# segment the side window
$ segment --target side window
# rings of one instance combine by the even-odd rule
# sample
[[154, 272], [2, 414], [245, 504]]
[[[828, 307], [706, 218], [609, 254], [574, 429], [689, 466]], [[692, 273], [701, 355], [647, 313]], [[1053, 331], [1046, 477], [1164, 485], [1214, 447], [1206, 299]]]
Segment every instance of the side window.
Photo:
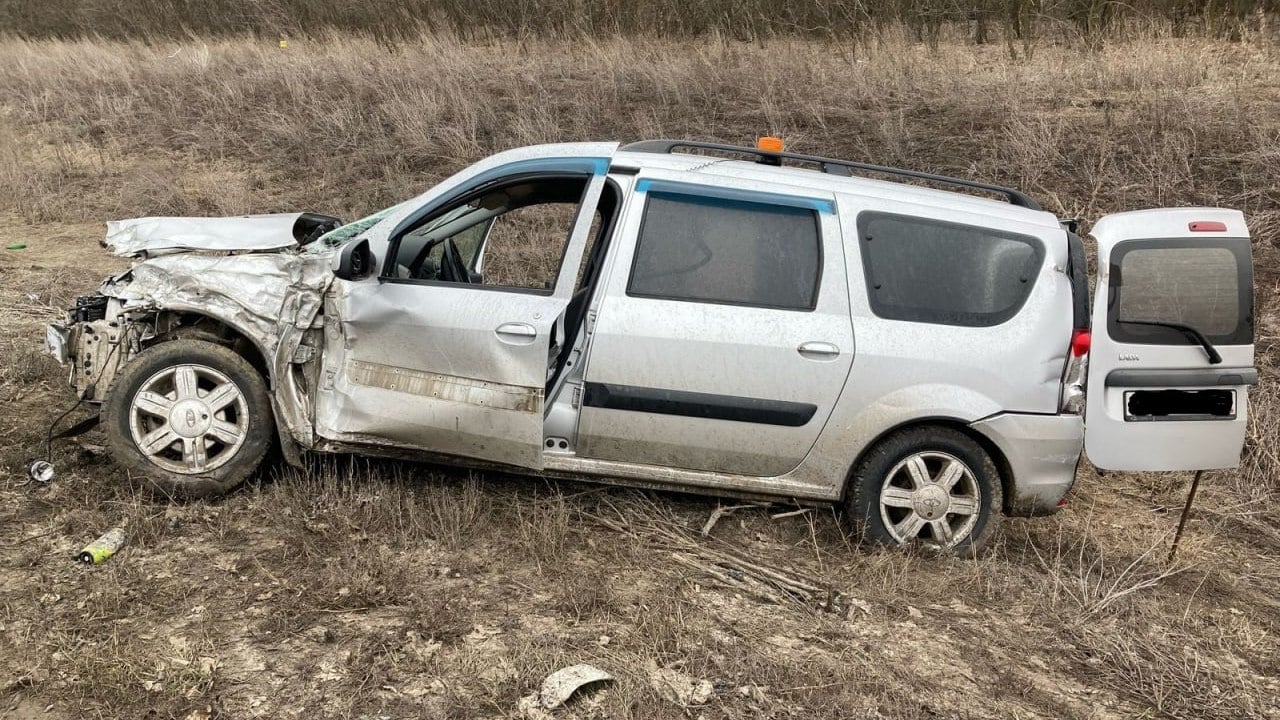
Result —
[[577, 197], [574, 203], [542, 203], [520, 207], [496, 217], [479, 261], [484, 284], [523, 288], [549, 289], [553, 287], [558, 274], [564, 249], [578, 212]]
[[985, 228], [891, 214], [867, 212], [858, 216], [859, 240], [871, 310], [880, 318], [973, 327], [995, 326], [1015, 316], [1031, 293], [1045, 252], [1037, 238]]
[[1109, 289], [1108, 332], [1115, 339], [1123, 342], [1182, 345], [1188, 341], [1178, 329], [1151, 324], [1169, 323], [1191, 327], [1202, 333], [1214, 344], [1247, 344], [1252, 342], [1252, 272], [1247, 239], [1197, 240], [1192, 244], [1185, 240], [1140, 240], [1120, 243], [1112, 253]]
[[813, 210], [760, 203], [714, 199], [674, 193], [651, 192], [647, 201], [627, 292], [634, 296], [755, 306], [806, 311], [815, 306], [821, 271], [821, 248], [817, 213]]
[[400, 235], [393, 266], [394, 276], [400, 278], [548, 291], [553, 288], [589, 177], [584, 176], [566, 177], [561, 176], [518, 180], [486, 188], [430, 216]]

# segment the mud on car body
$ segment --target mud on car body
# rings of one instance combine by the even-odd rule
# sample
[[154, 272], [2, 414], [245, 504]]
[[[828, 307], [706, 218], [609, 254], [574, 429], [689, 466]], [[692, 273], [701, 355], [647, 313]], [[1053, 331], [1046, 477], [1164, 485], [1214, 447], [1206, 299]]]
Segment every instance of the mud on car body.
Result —
[[71, 383], [86, 401], [99, 404], [113, 456], [135, 475], [172, 494], [197, 495], [227, 491], [253, 472], [277, 437], [291, 463], [305, 452], [361, 452], [687, 491], [845, 505], [849, 519], [871, 540], [973, 551], [989, 539], [1001, 515], [1054, 513], [1070, 488], [1083, 449], [1106, 468], [1175, 470], [1235, 466], [1241, 452], [1252, 368], [1252, 267], [1244, 216], [1230, 209], [1186, 208], [1115, 214], [1096, 222], [1099, 297], [1090, 304], [1084, 243], [1017, 189], [782, 151], [668, 141], [634, 144], [582, 143], [519, 148], [485, 159], [417, 197], [347, 225], [311, 214], [212, 219], [154, 218], [110, 224], [106, 244], [138, 261], [76, 304], [68, 323], [48, 329], [50, 351], [71, 367]]

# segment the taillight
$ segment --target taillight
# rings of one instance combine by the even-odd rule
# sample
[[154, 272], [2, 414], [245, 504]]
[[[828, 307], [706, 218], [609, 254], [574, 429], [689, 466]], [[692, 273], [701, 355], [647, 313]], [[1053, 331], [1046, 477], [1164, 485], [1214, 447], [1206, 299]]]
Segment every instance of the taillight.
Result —
[[1089, 352], [1091, 345], [1091, 332], [1087, 329], [1077, 329], [1073, 331], [1071, 342], [1071, 350], [1073, 357], [1082, 357]]
[[1083, 357], [1090, 351], [1091, 341], [1090, 329], [1078, 328], [1072, 331], [1070, 346], [1071, 355], [1065, 364], [1061, 388], [1059, 408], [1060, 412], [1077, 416], [1083, 412], [1085, 401], [1085, 371], [1086, 361]]

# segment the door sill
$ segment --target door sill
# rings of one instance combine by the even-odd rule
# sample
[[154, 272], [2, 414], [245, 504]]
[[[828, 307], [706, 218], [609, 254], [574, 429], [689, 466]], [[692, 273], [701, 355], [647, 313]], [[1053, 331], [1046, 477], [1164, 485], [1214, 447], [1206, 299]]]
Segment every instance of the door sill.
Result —
[[818, 503], [830, 503], [839, 499], [838, 495], [832, 496], [830, 486], [816, 487], [811, 484], [782, 477], [763, 478], [614, 461], [585, 458], [570, 454], [544, 453], [544, 466], [542, 474], [570, 479], [585, 479], [613, 484], [705, 494], [719, 494], [768, 499], [790, 499]]

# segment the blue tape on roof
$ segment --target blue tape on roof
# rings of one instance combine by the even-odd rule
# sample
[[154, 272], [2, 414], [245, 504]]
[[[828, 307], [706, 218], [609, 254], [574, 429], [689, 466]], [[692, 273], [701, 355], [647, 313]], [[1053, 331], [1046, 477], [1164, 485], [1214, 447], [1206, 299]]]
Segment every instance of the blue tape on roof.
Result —
[[640, 193], [653, 192], [677, 194], [717, 199], [734, 202], [771, 204], [815, 210], [824, 214], [835, 214], [834, 202], [826, 199], [787, 195], [782, 194], [693, 184], [662, 180], [645, 179], [637, 182], [636, 191]]

